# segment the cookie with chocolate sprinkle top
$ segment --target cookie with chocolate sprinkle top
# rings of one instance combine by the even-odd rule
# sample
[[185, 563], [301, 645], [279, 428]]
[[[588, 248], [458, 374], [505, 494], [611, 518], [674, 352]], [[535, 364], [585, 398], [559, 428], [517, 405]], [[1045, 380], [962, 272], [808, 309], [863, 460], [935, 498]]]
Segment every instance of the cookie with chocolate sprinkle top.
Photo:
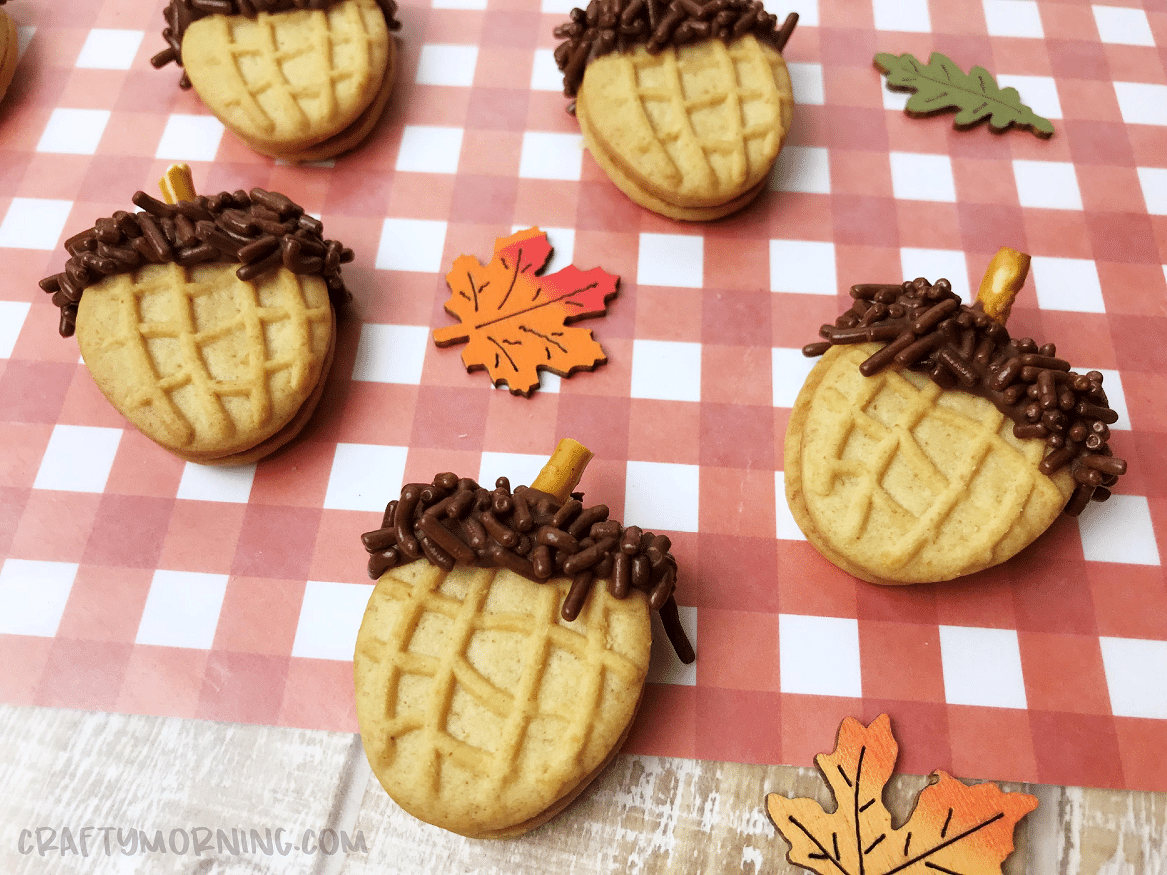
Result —
[[335, 345], [335, 307], [349, 297], [339, 270], [354, 254], [337, 241], [325, 239], [322, 224], [284, 195], [257, 188], [165, 203], [140, 191], [133, 196], [138, 212], [118, 211], [68, 240], [65, 270], [40, 282], [61, 310], [60, 333], [76, 336], [83, 359], [106, 398], [145, 435], [185, 460], [211, 464], [250, 463], [290, 442], [308, 420], [322, 392]]

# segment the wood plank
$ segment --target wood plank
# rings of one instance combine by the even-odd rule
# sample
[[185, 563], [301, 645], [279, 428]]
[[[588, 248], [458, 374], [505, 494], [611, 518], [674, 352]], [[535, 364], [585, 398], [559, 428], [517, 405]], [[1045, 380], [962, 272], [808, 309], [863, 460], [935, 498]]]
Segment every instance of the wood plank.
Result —
[[[709, 762], [638, 756], [618, 756], [609, 769], [560, 817], [521, 838], [501, 841], [464, 839], [418, 821], [397, 808], [370, 775], [359, 816], [352, 828], [364, 832], [371, 854], [344, 858], [340, 871], [345, 875], [390, 871], [401, 872], [473, 871], [539, 875], [562, 872], [585, 875], [627, 871], [647, 875], [670, 872], [806, 873], [785, 861], [788, 847], [767, 818], [763, 800], [768, 792], [813, 798], [825, 806], [833, 805], [816, 769]], [[894, 776], [885, 793], [885, 802], [896, 817], [907, 817], [918, 791], [927, 783], [926, 777]], [[1005, 875], [1024, 874], [1033, 838], [1023, 823], [1016, 836], [1018, 851], [1006, 862]], [[1031, 792], [1029, 785], [1008, 785], [1007, 789]]]
[[1144, 793], [1094, 789], [1066, 788], [1062, 794], [1058, 835], [1059, 875], [1091, 875], [1095, 873], [1137, 873], [1141, 875], [1167, 875], [1167, 793]]
[[[766, 792], [812, 797], [829, 806], [827, 789], [815, 769], [621, 755], [564, 815], [522, 838], [502, 841], [468, 840], [416, 821], [396, 807], [371, 775], [357, 736], [328, 732], [0, 705], [0, 821], [6, 825], [0, 844], [0, 873], [210, 873], [220, 871], [274, 871], [320, 875], [462, 871], [522, 875], [693, 872], [792, 873], [805, 871], [785, 863], [787, 847], [763, 811]], [[1107, 872], [1167, 875], [1167, 794], [1003, 784], [1002, 788], [1037, 794], [1042, 804], [1015, 832], [1017, 849], [1003, 867], [1006, 875], [1028, 872], [1067, 875]], [[284, 828], [291, 837], [329, 828], [363, 840], [367, 852], [265, 854], [261, 848], [233, 856], [226, 851], [121, 855], [115, 832], [109, 857], [105, 856], [100, 832], [88, 836], [89, 857], [60, 853], [60, 828], [69, 825], [76, 841], [83, 826], [168, 830], [204, 826], [214, 830]], [[926, 777], [896, 775], [888, 785], [884, 800], [897, 819], [906, 817]], [[43, 856], [19, 853], [20, 830], [54, 827], [57, 850]]]
[[[272, 857], [261, 851], [239, 856], [290, 873], [312, 873], [321, 863], [321, 856], [295, 853], [279, 856], [273, 830], [282, 827], [293, 838], [329, 826], [338, 795], [352, 779], [342, 780], [355, 738], [350, 734], [44, 708], [0, 706], [0, 748], [6, 752], [0, 766], [0, 823], [6, 824], [0, 849], [0, 871], [7, 873], [84, 873], [91, 875], [120, 872], [180, 873], [222, 871], [212, 864], [238, 865], [229, 852], [173, 853], [143, 853], [135, 841], [132, 855], [123, 855], [116, 833], [109, 834], [111, 854], [106, 855], [101, 831], [89, 834], [86, 859], [80, 855], [80, 830], [84, 827], [121, 827], [128, 843], [129, 829], [144, 830], [153, 843], [156, 831], [184, 830], [188, 841], [195, 826], [224, 831], [229, 840], [232, 829], [257, 830], [266, 842], [266, 829], [273, 829]], [[19, 839], [22, 830], [55, 829], [52, 852], [22, 854]], [[62, 852], [62, 827], [68, 827], [78, 853]], [[182, 849], [184, 838], [175, 835], [175, 848]]]

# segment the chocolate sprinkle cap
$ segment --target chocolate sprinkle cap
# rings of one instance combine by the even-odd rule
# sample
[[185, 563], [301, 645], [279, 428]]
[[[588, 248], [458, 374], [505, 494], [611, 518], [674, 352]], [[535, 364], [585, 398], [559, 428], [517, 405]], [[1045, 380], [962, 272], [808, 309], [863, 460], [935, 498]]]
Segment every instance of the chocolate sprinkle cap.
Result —
[[255, 187], [249, 192], [239, 190], [167, 204], [139, 190], [132, 199], [139, 212], [118, 211], [110, 218], [99, 219], [92, 228], [71, 237], [65, 245], [70, 256], [63, 272], [40, 280], [41, 289], [53, 295], [53, 302], [61, 309], [60, 334], [65, 337], [73, 335], [78, 303], [85, 289], [112, 275], [130, 273], [148, 264], [176, 263], [185, 267], [206, 263], [241, 263], [236, 273], [240, 280], [251, 281], [281, 266], [299, 275], [318, 275], [325, 281], [333, 306], [339, 306], [351, 299], [340, 272], [340, 265], [353, 261], [353, 250], [323, 236], [323, 225], [286, 196]]
[[1114, 457], [1108, 445], [1110, 427], [1119, 417], [1108, 405], [1100, 372], [1075, 373], [1069, 363], [1057, 357], [1054, 343], [1039, 346], [1032, 338], [1011, 339], [1005, 326], [985, 313], [979, 302], [964, 306], [945, 278], [932, 284], [922, 277], [899, 284], [859, 284], [849, 290], [856, 303], [832, 324], [819, 329], [824, 341], [807, 345], [802, 352], [811, 357], [823, 354], [831, 345], [871, 342], [886, 344], [858, 367], [863, 376], [871, 376], [891, 365], [924, 372], [943, 389], [959, 389], [987, 399], [1014, 422], [1013, 433], [1017, 439], [1043, 438], [1049, 450], [1037, 468], [1048, 476], [1068, 465], [1076, 486], [1063, 512], [1076, 517], [1091, 500], [1103, 501], [1126, 468], [1126, 461]]
[[[171, 0], [163, 13], [166, 25], [161, 34], [169, 46], [151, 58], [152, 67], [160, 68], [172, 62], [182, 67], [181, 45], [187, 28], [195, 21], [211, 15], [239, 15], [254, 18], [261, 12], [274, 13], [306, 9], [311, 10], [325, 10], [343, 0]], [[396, 18], [397, 6], [395, 0], [376, 0], [384, 15], [388, 28], [393, 31], [400, 29], [402, 23]], [[184, 72], [179, 84], [184, 90], [192, 87], [188, 75]]]
[[749, 33], [768, 43], [778, 52], [782, 51], [798, 20], [798, 13], [790, 13], [780, 28], [776, 16], [766, 12], [760, 0], [615, 0], [591, 0], [586, 9], [575, 8], [569, 13], [570, 21], [555, 27], [554, 36], [565, 41], [555, 48], [554, 56], [558, 67], [564, 74], [564, 94], [570, 98], [576, 96], [588, 63], [613, 51], [628, 52], [638, 45], [645, 45], [649, 53], [656, 54], [668, 46], [676, 47], [715, 38], [728, 42]]
[[680, 622], [677, 604], [673, 596], [678, 568], [668, 538], [611, 520], [606, 505], [584, 507], [577, 492], [564, 502], [541, 490], [519, 485], [512, 494], [507, 477], [499, 478], [493, 491], [452, 473], [441, 473], [429, 484], [408, 484], [386, 508], [381, 528], [362, 535], [362, 543], [369, 554], [368, 575], [376, 580], [389, 569], [424, 558], [448, 572], [457, 564], [508, 569], [537, 583], [568, 576], [573, 581], [561, 607], [561, 617], [569, 622], [577, 618], [596, 580], [606, 579], [610, 595], [624, 599], [633, 588], [646, 593], [650, 607], [660, 612], [663, 627], [681, 662], [692, 663], [696, 657]]

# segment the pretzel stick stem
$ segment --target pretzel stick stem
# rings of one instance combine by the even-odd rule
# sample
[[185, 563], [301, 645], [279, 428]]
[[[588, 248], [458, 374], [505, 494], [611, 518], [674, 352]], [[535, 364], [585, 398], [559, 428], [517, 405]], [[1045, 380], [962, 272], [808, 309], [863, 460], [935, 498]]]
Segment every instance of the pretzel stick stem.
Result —
[[1030, 265], [1030, 255], [1002, 246], [989, 263], [979, 288], [976, 300], [980, 302], [985, 313], [1003, 325], [1009, 317], [1014, 300], [1024, 284]]
[[186, 164], [173, 164], [168, 169], [159, 184], [165, 202], [172, 205], [182, 201], [192, 201], [196, 196], [190, 167]]
[[542, 491], [554, 496], [560, 502], [566, 501], [577, 486], [587, 464], [594, 454], [581, 444], [570, 438], [565, 438], [560, 441], [552, 455], [530, 487]]

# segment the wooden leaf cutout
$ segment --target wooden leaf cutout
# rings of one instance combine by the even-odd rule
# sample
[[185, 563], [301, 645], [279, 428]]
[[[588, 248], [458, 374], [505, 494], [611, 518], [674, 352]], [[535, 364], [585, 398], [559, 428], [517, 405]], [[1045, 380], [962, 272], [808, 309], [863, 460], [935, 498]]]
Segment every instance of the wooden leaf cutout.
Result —
[[943, 772], [934, 772], [932, 782], [922, 790], [910, 818], [896, 829], [882, 799], [883, 789], [892, 775], [898, 750], [886, 713], [866, 727], [849, 717], [840, 726], [835, 752], [816, 756], [816, 764], [830, 788], [837, 807], [829, 814], [815, 800], [768, 794], [765, 805], [771, 821], [791, 846], [787, 859], [793, 864], [826, 875], [892, 875], [899, 872], [914, 875], [1000, 875], [1002, 863], [1014, 849], [1013, 836], [1015, 825], [1039, 804], [1034, 796], [1002, 791], [993, 783], [969, 786]]
[[1012, 125], [1027, 127], [1039, 137], [1049, 137], [1054, 131], [1052, 124], [1020, 102], [1020, 94], [1012, 87], [1000, 88], [990, 73], [982, 67], [975, 65], [967, 75], [957, 65], [944, 55], [934, 52], [926, 66], [908, 52], [901, 55], [878, 53], [873, 60], [876, 68], [887, 75], [887, 86], [892, 89], [914, 91], [904, 110], [911, 116], [924, 116], [951, 109], [958, 110], [953, 124], [958, 128], [964, 129], [987, 119], [994, 130], [1002, 131]]
[[607, 301], [616, 295], [619, 278], [596, 267], [585, 272], [571, 265], [547, 277], [540, 274], [553, 252], [545, 234], [537, 226], [496, 240], [493, 259], [485, 266], [473, 255], [458, 256], [446, 278], [452, 294], [444, 307], [460, 323], [434, 330], [434, 341], [440, 347], [466, 342], [461, 358], [469, 371], [485, 368], [495, 385], [506, 384], [513, 394], [529, 395], [539, 384], [539, 370], [548, 370], [566, 378], [579, 369], [591, 369], [606, 362], [606, 354], [589, 329], [566, 327], [574, 321], [605, 314]]

